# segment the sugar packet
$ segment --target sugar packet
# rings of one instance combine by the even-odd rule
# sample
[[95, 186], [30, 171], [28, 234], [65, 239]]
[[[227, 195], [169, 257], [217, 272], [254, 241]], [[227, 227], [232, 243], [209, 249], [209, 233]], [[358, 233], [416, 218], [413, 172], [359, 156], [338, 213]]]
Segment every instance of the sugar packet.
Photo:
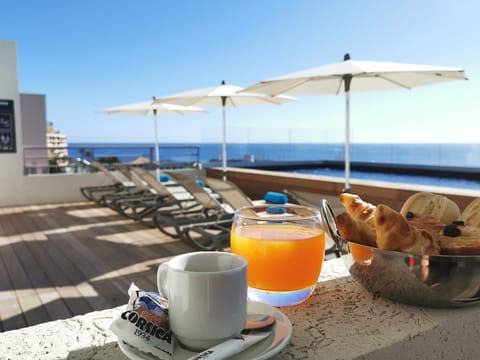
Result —
[[129, 296], [129, 300], [125, 310], [110, 324], [110, 330], [118, 337], [120, 341], [139, 352], [153, 355], [163, 360], [167, 360], [171, 359], [175, 345], [175, 338], [169, 326], [168, 311], [168, 302], [159, 293], [153, 292], [147, 292], [140, 289], [132, 282], [128, 291]]

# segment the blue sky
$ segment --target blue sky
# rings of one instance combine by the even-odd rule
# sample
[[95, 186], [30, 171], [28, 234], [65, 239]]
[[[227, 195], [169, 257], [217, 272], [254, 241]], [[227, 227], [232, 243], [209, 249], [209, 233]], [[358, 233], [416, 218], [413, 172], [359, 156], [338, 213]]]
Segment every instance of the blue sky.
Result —
[[[153, 138], [152, 118], [147, 117], [100, 114], [97, 110], [189, 90], [217, 85], [223, 80], [232, 85], [248, 86], [267, 78], [343, 60], [344, 53], [349, 52], [353, 59], [440, 65], [464, 68], [469, 81], [452, 82], [404, 91], [400, 90], [351, 94], [352, 142], [480, 142], [480, 47], [478, 39], [480, 35], [480, 2], [473, 0], [333, 1], [311, 0], [288, 1], [284, 0], [233, 1], [221, 0], [132, 1], [116, 0], [29, 0], [16, 0], [2, 3], [1, 40], [15, 41], [17, 46], [20, 93], [47, 94], [47, 120], [53, 122], [56, 129], [68, 135], [70, 142], [151, 142]], [[227, 108], [228, 142], [343, 142], [345, 101], [342, 95], [298, 96], [299, 102], [274, 106]], [[221, 138], [221, 109], [209, 108], [209, 114], [159, 117], [161, 142], [219, 142]]]

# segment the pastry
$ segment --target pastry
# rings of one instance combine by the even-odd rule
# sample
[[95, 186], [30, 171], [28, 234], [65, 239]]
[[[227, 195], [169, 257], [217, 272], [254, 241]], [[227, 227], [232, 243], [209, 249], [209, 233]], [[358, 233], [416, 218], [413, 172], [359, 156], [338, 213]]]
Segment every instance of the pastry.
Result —
[[441, 238], [441, 253], [451, 255], [480, 255], [480, 228], [476, 226], [468, 225], [461, 221], [455, 221], [455, 222], [444, 227]]
[[374, 218], [376, 206], [364, 201], [357, 195], [352, 194], [348, 193], [342, 193], [339, 198], [341, 203], [345, 208], [348, 214], [352, 216], [355, 220], [361, 221], [365, 223], [372, 228], [374, 228]]
[[376, 231], [376, 238], [377, 246], [382, 249], [400, 251], [408, 253], [423, 255], [424, 254], [439, 254], [440, 250], [439, 243], [440, 236], [425, 229], [419, 229], [409, 224], [405, 217], [396, 211], [385, 205], [382, 204], [377, 206], [375, 213], [374, 220]]
[[409, 224], [419, 229], [425, 229], [434, 233], [438, 234], [442, 233], [443, 230], [446, 225], [445, 223], [440, 221], [436, 218], [430, 215], [423, 215], [415, 214], [412, 212], [407, 212], [406, 218]]
[[453, 237], [441, 236], [441, 254], [448, 255], [480, 255], [480, 237], [465, 236], [461, 236]]
[[403, 205], [400, 211], [401, 214], [406, 217], [409, 212], [415, 215], [422, 215], [431, 216], [441, 222], [448, 224], [458, 219], [460, 215], [460, 210], [457, 204], [444, 195], [440, 195], [427, 192], [419, 192], [409, 197]]
[[464, 224], [468, 226], [480, 227], [480, 198], [476, 198], [478, 199], [473, 200], [464, 210], [461, 214], [458, 219], [459, 220], [463, 221]]
[[336, 218], [336, 222], [338, 230], [340, 234], [343, 239], [365, 245], [376, 247], [376, 233], [374, 229], [370, 227], [365, 223], [360, 221], [355, 220], [352, 216], [347, 213], [341, 213]]

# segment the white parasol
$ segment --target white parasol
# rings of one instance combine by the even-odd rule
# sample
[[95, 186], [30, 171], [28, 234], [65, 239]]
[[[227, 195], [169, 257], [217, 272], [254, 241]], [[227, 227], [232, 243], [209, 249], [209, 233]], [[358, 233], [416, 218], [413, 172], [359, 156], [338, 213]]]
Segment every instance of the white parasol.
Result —
[[268, 79], [246, 88], [243, 90], [257, 92], [274, 96], [280, 94], [334, 94], [345, 93], [346, 97], [345, 132], [345, 192], [350, 192], [350, 92], [355, 92], [396, 89], [409, 89], [419, 86], [455, 80], [466, 80], [464, 69], [440, 66], [406, 64], [390, 62], [360, 61], [350, 60], [350, 55], [346, 54], [343, 62], [335, 63]]
[[160, 165], [160, 159], [158, 138], [157, 115], [169, 115], [173, 114], [180, 115], [203, 112], [207, 111], [199, 107], [168, 104], [156, 104], [154, 96], [153, 100], [144, 102], [134, 103], [106, 109], [99, 111], [110, 115], [113, 114], [136, 115], [153, 116], [154, 122], [154, 133], [155, 155], [155, 159], [157, 166], [157, 178], [159, 178], [160, 169], [158, 168]]
[[288, 96], [270, 96], [268, 95], [242, 91], [242, 87], [231, 85], [226, 85], [223, 80], [220, 86], [198, 89], [167, 96], [155, 99], [155, 103], [169, 103], [188, 106], [195, 105], [208, 107], [210, 106], [217, 107], [221, 106], [223, 114], [222, 129], [222, 157], [223, 179], [226, 179], [227, 164], [226, 141], [226, 113], [225, 108], [228, 106], [235, 107], [242, 106], [265, 105], [278, 105], [295, 99]]

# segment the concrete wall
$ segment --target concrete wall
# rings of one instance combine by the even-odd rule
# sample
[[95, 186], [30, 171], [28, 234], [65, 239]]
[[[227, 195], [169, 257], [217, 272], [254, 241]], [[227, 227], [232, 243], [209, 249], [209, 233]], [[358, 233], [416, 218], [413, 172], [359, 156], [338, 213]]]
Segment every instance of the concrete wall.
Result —
[[0, 41], [0, 100], [12, 100], [14, 104], [14, 109], [16, 136], [16, 153], [0, 153], [0, 204], [16, 204], [18, 194], [22, 192], [23, 188], [23, 150], [20, 101], [18, 86], [18, 80], [17, 61], [16, 46], [14, 42], [6, 41]]
[[20, 94], [22, 122], [22, 130], [23, 128], [22, 140], [24, 146], [35, 146], [39, 147], [41, 146], [46, 147], [46, 126], [47, 128], [46, 119], [46, 99], [45, 95], [39, 94]]
[[45, 95], [37, 94], [20, 94], [21, 107], [22, 139], [24, 151], [25, 166], [28, 174], [37, 173], [48, 173], [48, 155], [46, 149], [33, 149], [30, 147], [46, 147], [46, 129], [47, 125], [46, 118], [46, 108]]
[[86, 201], [80, 192], [80, 188], [86, 186], [108, 185], [112, 183], [106, 176], [100, 173], [88, 173], [86, 174], [60, 174], [23, 176], [22, 187], [22, 191], [17, 194], [14, 204], [3, 204], [6, 205], [26, 205], [52, 203], [65, 203], [69, 202]]

